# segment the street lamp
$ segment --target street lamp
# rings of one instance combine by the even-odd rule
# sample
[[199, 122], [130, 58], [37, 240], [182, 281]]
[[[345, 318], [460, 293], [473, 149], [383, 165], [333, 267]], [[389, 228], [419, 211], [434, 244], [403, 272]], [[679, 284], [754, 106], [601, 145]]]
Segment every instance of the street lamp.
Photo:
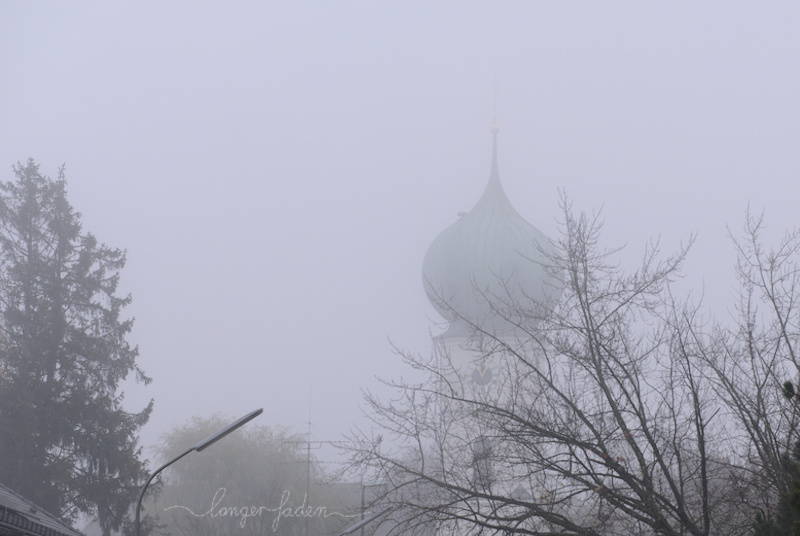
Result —
[[214, 443], [259, 415], [263, 412], [263, 408], [253, 411], [234, 422], [221, 429], [198, 443], [175, 458], [160, 467], [151, 475], [142, 488], [137, 503], [135, 515], [135, 535], [140, 536], [140, 512], [141, 504], [147, 488], [151, 481], [163, 470], [175, 462], [194, 451], [200, 452]]

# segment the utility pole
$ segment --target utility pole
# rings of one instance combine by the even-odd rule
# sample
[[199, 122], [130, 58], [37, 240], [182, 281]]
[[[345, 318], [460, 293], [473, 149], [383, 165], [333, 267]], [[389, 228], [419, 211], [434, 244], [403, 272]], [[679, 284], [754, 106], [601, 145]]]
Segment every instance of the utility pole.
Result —
[[[331, 441], [312, 441], [311, 436], [311, 428], [312, 424], [309, 418], [307, 437], [305, 440], [291, 441], [285, 441], [285, 443], [294, 444], [301, 444], [305, 445], [306, 453], [306, 481], [305, 502], [304, 506], [307, 508], [310, 507], [311, 454], [312, 448], [317, 449], [321, 448], [323, 444], [332, 443]], [[305, 516], [305, 536], [309, 536], [309, 516]]]
[[[305, 494], [306, 505], [309, 506], [310, 504], [309, 493], [310, 495], [310, 474], [311, 452], [311, 422], [309, 418], [308, 427], [307, 457], [306, 464], [306, 496]], [[305, 536], [309, 536], [309, 518], [307, 515], [305, 518]]]

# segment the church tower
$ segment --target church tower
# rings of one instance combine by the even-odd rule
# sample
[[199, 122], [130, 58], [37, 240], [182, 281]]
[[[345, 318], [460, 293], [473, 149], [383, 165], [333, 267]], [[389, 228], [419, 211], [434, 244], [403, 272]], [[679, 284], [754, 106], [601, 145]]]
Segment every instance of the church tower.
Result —
[[[485, 191], [474, 207], [441, 233], [429, 247], [423, 262], [423, 284], [430, 302], [448, 323], [446, 331], [434, 340], [434, 352], [439, 358], [442, 389], [457, 390], [456, 398], [483, 400], [503, 405], [503, 398], [514, 396], [515, 359], [505, 348], [523, 352], [538, 319], [547, 314], [561, 295], [563, 286], [552, 267], [555, 248], [549, 238], [522, 218], [509, 201], [500, 182], [497, 143], [499, 129], [495, 123], [492, 128], [493, 145], [490, 175]], [[463, 461], [470, 467], [473, 487], [485, 489], [507, 488], [506, 493], [520, 493], [522, 489], [512, 475], [497, 474], [493, 461], [495, 446], [491, 423], [479, 422], [472, 416], [442, 409], [442, 426], [457, 434], [453, 445], [469, 446], [469, 459]], [[454, 421], [460, 423], [454, 427], [443, 423]]]

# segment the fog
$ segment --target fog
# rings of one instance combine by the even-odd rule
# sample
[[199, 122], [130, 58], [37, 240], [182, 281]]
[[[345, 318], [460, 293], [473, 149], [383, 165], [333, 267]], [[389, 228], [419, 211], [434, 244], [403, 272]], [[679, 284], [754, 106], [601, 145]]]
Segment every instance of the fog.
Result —
[[121, 3], [3, 2], [0, 15], [0, 180], [12, 180], [12, 164], [33, 157], [52, 178], [65, 162], [71, 203], [82, 214], [84, 228], [107, 244], [129, 251], [120, 287], [134, 296], [127, 314], [137, 319], [130, 340], [140, 346], [140, 366], [155, 380], [149, 385], [126, 383], [127, 405], [133, 411], [155, 398], [155, 410], [141, 437], [148, 448], [168, 429], [194, 415], [239, 415], [264, 406], [260, 424], [283, 424], [305, 432], [310, 419], [314, 440], [334, 440], [353, 426], [369, 427], [359, 408], [362, 389], [382, 390], [375, 378], [408, 375], [389, 342], [419, 353], [430, 352], [430, 335], [441, 331], [441, 321], [424, 296], [421, 279], [422, 258], [435, 236], [478, 200], [489, 176], [492, 124], [496, 102], [501, 180], [511, 202], [525, 219], [553, 238], [559, 233], [559, 188], [567, 192], [576, 211], [602, 211], [604, 245], [625, 247], [620, 262], [633, 265], [650, 238], [669, 252], [697, 234], [682, 284], [724, 319], [732, 305], [734, 251], [727, 232], [740, 229], [747, 208], [766, 217], [768, 241], [796, 226], [800, 184], [800, 45], [800, 5], [790, 2], [579, 2], [307, 2], [149, 2]]

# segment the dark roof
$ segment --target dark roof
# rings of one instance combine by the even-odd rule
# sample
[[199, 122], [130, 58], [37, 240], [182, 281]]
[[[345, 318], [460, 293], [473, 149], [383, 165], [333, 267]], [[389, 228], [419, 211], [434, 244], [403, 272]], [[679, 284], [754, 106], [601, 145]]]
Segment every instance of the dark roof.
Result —
[[46, 512], [36, 505], [0, 483], [0, 536], [82, 536], [80, 532], [73, 529], [53, 515]]

